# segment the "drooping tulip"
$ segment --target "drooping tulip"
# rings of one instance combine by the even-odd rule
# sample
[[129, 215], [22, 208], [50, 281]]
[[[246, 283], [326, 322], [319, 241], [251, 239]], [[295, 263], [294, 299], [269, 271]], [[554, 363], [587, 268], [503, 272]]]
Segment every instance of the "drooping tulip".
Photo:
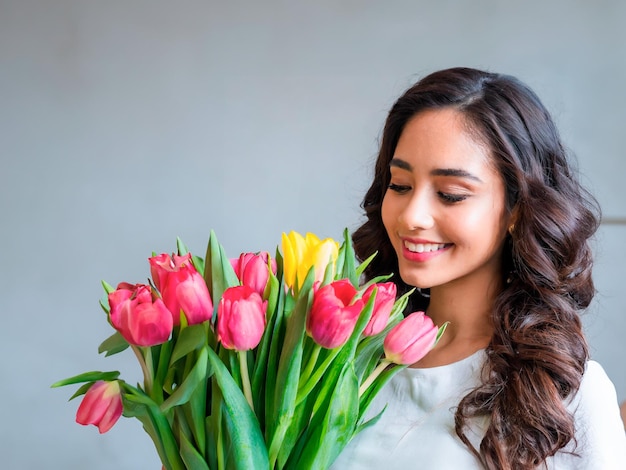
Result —
[[244, 351], [255, 348], [261, 340], [266, 324], [266, 317], [267, 301], [263, 301], [262, 297], [249, 286], [244, 285], [227, 288], [224, 292], [218, 305], [217, 322], [217, 339], [224, 347], [238, 351]]
[[149, 258], [153, 280], [160, 293], [166, 306], [172, 314], [175, 325], [179, 324], [181, 309], [184, 314], [189, 325], [199, 324], [210, 319], [213, 311], [213, 304], [205, 281], [192, 264], [190, 252], [183, 256], [163, 254]]
[[76, 419], [77, 423], [84, 425], [92, 424], [98, 427], [100, 434], [107, 432], [115, 424], [122, 414], [123, 408], [120, 385], [117, 381], [97, 381], [89, 388], [77, 410]]
[[314, 265], [315, 273], [315, 281], [322, 281], [326, 268], [329, 263], [335, 263], [337, 259], [339, 246], [337, 242], [330, 238], [321, 240], [315, 235], [311, 233], [307, 233], [305, 237], [296, 232], [292, 231], [288, 234], [282, 233], [282, 247], [284, 263], [283, 266], [285, 283], [289, 287], [301, 287], [310, 268]]
[[276, 264], [275, 260], [271, 260], [268, 252], [262, 252], [258, 254], [252, 253], [243, 253], [237, 258], [230, 259], [232, 267], [241, 283], [250, 287], [262, 296], [263, 296], [269, 277], [270, 271], [269, 262], [275, 275], [276, 271]]
[[169, 338], [173, 327], [173, 320], [172, 315], [160, 298], [154, 297], [150, 286], [143, 284], [132, 285], [127, 283], [120, 283], [115, 291], [111, 292], [108, 296], [110, 308], [110, 319], [113, 326], [130, 344], [140, 346], [152, 346], [166, 342]]
[[320, 288], [314, 294], [312, 306], [306, 320], [306, 330], [316, 343], [325, 348], [332, 349], [343, 345], [351, 335], [364, 305], [362, 298], [352, 303], [357, 291], [348, 279], [335, 281]]
[[363, 302], [367, 303], [375, 288], [376, 294], [372, 315], [368, 323], [363, 332], [363, 336], [372, 336], [380, 333], [386, 326], [395, 302], [397, 289], [395, 283], [391, 282], [376, 284], [370, 285], [363, 295]]
[[419, 311], [411, 313], [391, 329], [384, 340], [384, 350], [386, 359], [390, 362], [407, 365], [413, 364], [417, 362], [429, 352], [435, 344], [437, 335], [439, 330], [430, 317], [426, 316], [424, 312]]

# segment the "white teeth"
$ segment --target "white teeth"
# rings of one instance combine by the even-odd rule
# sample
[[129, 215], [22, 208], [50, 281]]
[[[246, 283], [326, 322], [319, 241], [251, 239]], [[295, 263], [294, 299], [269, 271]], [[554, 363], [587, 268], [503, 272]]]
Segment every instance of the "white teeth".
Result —
[[419, 243], [417, 244], [406, 241], [405, 240], [404, 244], [407, 249], [412, 252], [420, 253], [437, 251], [444, 248], [446, 244], [425, 244]]

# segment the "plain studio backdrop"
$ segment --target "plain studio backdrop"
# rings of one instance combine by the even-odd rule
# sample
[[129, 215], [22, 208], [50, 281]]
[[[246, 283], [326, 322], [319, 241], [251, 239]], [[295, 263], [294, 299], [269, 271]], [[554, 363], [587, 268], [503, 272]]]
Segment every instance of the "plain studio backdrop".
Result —
[[[625, 218], [626, 28], [626, 2], [454, 0], [360, 1], [325, 0], [312, 2], [187, 0], [176, 2], [137, 0], [0, 0], [0, 181], [1, 203], [0, 305], [1, 313], [0, 455], [3, 469], [159, 469], [157, 454], [138, 421], [122, 418], [110, 432], [100, 437], [96, 428], [78, 426], [73, 420], [79, 401], [66, 401], [76, 388], [49, 389], [53, 381], [89, 370], [122, 370], [122, 377], [132, 383], [140, 380], [140, 370], [130, 351], [107, 359], [97, 354], [97, 345], [112, 333], [97, 303], [102, 293], [100, 282], [146, 282], [150, 253], [174, 251], [177, 236], [202, 257], [212, 228], [230, 256], [242, 251], [275, 250], [283, 230], [311, 231], [325, 237], [340, 237], [344, 226], [354, 230], [362, 219], [359, 203], [368, 185], [386, 112], [400, 93], [421, 76], [440, 68], [463, 65], [516, 75], [536, 90], [554, 115], [567, 145], [577, 157], [585, 182], [599, 198], [606, 218]], [[595, 241], [597, 299], [584, 317], [593, 357], [601, 362], [616, 386], [619, 400], [626, 399], [625, 225], [603, 224]]]

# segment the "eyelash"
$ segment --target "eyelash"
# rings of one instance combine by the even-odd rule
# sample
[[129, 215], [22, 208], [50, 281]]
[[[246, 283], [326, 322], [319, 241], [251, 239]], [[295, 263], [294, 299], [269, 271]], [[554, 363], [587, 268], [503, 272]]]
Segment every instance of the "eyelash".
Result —
[[388, 184], [388, 189], [395, 192], [399, 194], [403, 194], [409, 191], [410, 187], [409, 186], [399, 185], [392, 183]]
[[[462, 201], [467, 199], [468, 195], [445, 193], [440, 191], [437, 193], [444, 203], [449, 204], [454, 204]], [[395, 192], [399, 194], [405, 194], [411, 189], [410, 186], [400, 185], [392, 183], [388, 184], [388, 189]]]

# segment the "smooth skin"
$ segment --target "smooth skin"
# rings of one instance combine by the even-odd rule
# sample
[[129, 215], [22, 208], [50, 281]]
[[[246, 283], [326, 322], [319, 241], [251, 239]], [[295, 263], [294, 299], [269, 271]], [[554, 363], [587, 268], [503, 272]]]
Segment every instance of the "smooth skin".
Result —
[[493, 328], [490, 319], [495, 297], [502, 288], [502, 253], [507, 231], [514, 217], [505, 209], [505, 186], [488, 150], [472, 133], [461, 113], [451, 108], [422, 111], [407, 123], [400, 137], [390, 164], [391, 180], [382, 204], [382, 220], [398, 258], [400, 276], [408, 285], [430, 289], [430, 302], [427, 313], [438, 326], [449, 321], [448, 328], [436, 347], [412, 367], [435, 367], [458, 361], [487, 346], [492, 336]]

